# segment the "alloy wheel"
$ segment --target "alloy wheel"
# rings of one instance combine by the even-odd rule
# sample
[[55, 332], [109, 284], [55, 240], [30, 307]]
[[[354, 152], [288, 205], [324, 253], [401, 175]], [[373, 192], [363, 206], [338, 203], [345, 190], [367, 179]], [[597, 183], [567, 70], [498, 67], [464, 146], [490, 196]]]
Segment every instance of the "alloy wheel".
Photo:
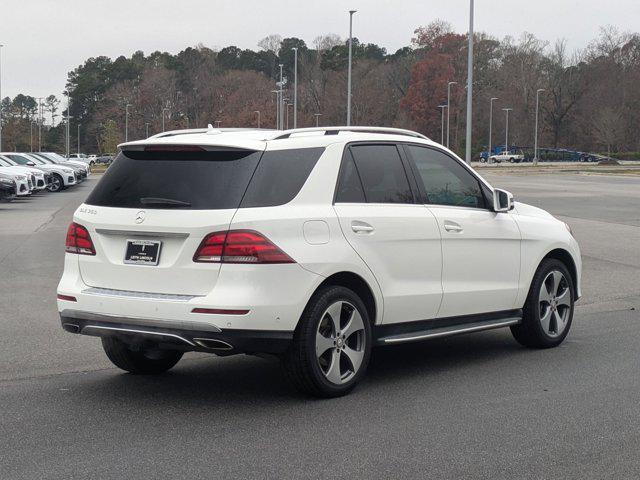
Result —
[[48, 188], [50, 192], [56, 192], [60, 190], [61, 188], [61, 181], [59, 177], [55, 176], [52, 179], [50, 186]]
[[563, 273], [557, 270], [552, 270], [545, 278], [541, 285], [539, 296], [539, 309], [541, 326], [545, 334], [551, 337], [557, 337], [562, 334], [567, 324], [571, 310], [571, 294], [569, 284]]
[[362, 317], [358, 311], [351, 303], [344, 301], [338, 301], [329, 306], [322, 316], [316, 332], [316, 355], [319, 367], [326, 379], [332, 383], [339, 385], [349, 382], [358, 372], [365, 356], [366, 339], [364, 323]]

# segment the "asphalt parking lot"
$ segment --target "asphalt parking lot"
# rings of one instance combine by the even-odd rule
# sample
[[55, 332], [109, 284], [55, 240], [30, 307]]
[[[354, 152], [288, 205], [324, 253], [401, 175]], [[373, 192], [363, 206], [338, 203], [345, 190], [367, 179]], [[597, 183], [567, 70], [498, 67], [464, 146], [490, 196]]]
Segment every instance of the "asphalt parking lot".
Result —
[[518, 346], [507, 329], [375, 350], [367, 379], [348, 397], [321, 401], [302, 397], [287, 384], [276, 361], [243, 356], [220, 358], [192, 354], [166, 375], [145, 378], [124, 374], [107, 362], [97, 339], [66, 334], [60, 329], [55, 302], [56, 285], [62, 270], [65, 233], [73, 212], [97, 181], [93, 178], [73, 190], [0, 205], [0, 477], [4, 479], [64, 478], [452, 478], [532, 479], [637, 478], [640, 474], [640, 243], [640, 177], [563, 174], [518, 175], [496, 172], [482, 172], [494, 185], [513, 191], [516, 199], [542, 207], [570, 224], [581, 245], [584, 265], [582, 298], [577, 306], [571, 333], [559, 349], [531, 351]]

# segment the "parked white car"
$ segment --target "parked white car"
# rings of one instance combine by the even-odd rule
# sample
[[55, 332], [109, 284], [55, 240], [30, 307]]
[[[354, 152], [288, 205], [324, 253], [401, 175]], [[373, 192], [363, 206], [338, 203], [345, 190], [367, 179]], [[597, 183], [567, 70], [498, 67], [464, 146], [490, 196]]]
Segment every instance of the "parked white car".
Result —
[[4, 155], [0, 155], [0, 167], [4, 168], [3, 172], [6, 173], [10, 171], [22, 175], [26, 176], [26, 182], [28, 186], [28, 190], [25, 194], [20, 187], [18, 195], [27, 195], [44, 189], [45, 187], [36, 185], [41, 184], [45, 184], [43, 172], [31, 167], [27, 167], [19, 165], [12, 161]]
[[47, 163], [41, 160], [31, 158], [22, 154], [8, 152], [0, 154], [22, 166], [35, 166], [52, 174], [51, 182], [47, 188], [50, 192], [57, 192], [63, 189], [76, 184], [77, 182], [77, 177], [73, 168], [67, 166], [51, 163]]
[[68, 159], [56, 153], [52, 152], [38, 152], [36, 155], [43, 157], [54, 163], [59, 164], [66, 165], [74, 167], [80, 167], [86, 176], [88, 176], [91, 174], [90, 165], [85, 161], [81, 159], [72, 157]]
[[16, 184], [16, 196], [27, 196], [31, 194], [33, 190], [33, 182], [31, 178], [31, 173], [20, 167], [16, 167], [7, 162], [1, 155], [0, 158], [0, 173], [7, 175], [12, 177]]
[[212, 128], [181, 133], [168, 132], [119, 146], [123, 150], [75, 215], [67, 233], [64, 272], [56, 291], [62, 327], [69, 332], [102, 337], [103, 350], [115, 365], [134, 374], [162, 373], [175, 365], [186, 350], [228, 355], [238, 353], [280, 355], [293, 384], [306, 393], [327, 397], [345, 394], [364, 376], [373, 345], [391, 345], [508, 326], [518, 342], [531, 348], [557, 347], [570, 331], [575, 302], [580, 296], [581, 257], [579, 248], [567, 225], [539, 208], [513, 201], [512, 194], [493, 187], [449, 150], [414, 132], [372, 127], [331, 127], [282, 131], [225, 131]]
[[0, 167], [0, 202], [10, 202], [16, 197], [17, 193], [17, 185], [14, 175], [2, 173], [2, 169]]

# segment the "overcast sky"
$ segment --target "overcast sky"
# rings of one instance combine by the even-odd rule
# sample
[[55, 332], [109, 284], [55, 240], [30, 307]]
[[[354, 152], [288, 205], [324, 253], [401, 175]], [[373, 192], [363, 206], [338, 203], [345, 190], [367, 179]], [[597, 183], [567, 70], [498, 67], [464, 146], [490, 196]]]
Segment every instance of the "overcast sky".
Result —
[[[136, 49], [147, 53], [158, 50], [176, 53], [188, 46], [201, 43], [214, 49], [230, 45], [255, 49], [259, 40], [271, 33], [302, 38], [310, 45], [316, 36], [331, 33], [346, 37], [348, 33], [348, 9], [358, 9], [354, 19], [354, 35], [364, 42], [376, 43], [392, 51], [409, 44], [414, 28], [441, 18], [451, 23], [458, 32], [466, 32], [468, 27], [468, 0], [319, 0], [313, 1], [252, 0], [0, 0], [0, 44], [6, 45], [2, 50], [2, 97], [24, 93], [37, 97], [62, 93], [68, 72], [92, 56], [106, 55], [114, 58], [120, 55], [130, 56]], [[582, 48], [597, 35], [600, 26], [613, 25], [622, 31], [639, 30], [640, 0], [476, 0], [476, 29], [501, 38], [506, 35], [519, 36], [521, 32], [528, 31], [545, 40], [566, 38], [571, 49]]]

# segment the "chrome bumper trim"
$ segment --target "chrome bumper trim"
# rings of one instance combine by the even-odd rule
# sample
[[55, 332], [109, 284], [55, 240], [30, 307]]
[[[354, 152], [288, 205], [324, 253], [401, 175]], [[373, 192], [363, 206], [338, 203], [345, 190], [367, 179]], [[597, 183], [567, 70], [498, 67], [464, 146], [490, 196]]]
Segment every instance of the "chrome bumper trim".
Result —
[[150, 237], [173, 238], [177, 238], [184, 239], [189, 237], [190, 233], [174, 232], [158, 232], [152, 231], [130, 230], [107, 229], [103, 228], [96, 228], [96, 232], [99, 234], [108, 235], [137, 236]]
[[215, 325], [208, 323], [192, 321], [172, 321], [159, 319], [125, 316], [106, 314], [100, 314], [70, 309], [66, 309], [59, 313], [63, 318], [76, 319], [112, 324], [120, 324], [144, 327], [153, 327], [171, 329], [175, 329], [199, 331], [207, 331], [215, 333], [222, 333], [221, 329]]
[[83, 294], [99, 295], [103, 296], [118, 297], [134, 298], [151, 300], [178, 301], [182, 301], [187, 302], [200, 296], [191, 295], [171, 294], [153, 293], [132, 291], [111, 289], [95, 287], [91, 287], [82, 291]]
[[82, 333], [86, 330], [111, 331], [116, 332], [137, 334], [155, 336], [175, 339], [187, 344], [191, 346], [195, 346], [195, 344], [185, 338], [175, 334], [151, 331], [147, 330], [141, 330], [118, 327], [111, 327], [91, 325], [87, 325], [82, 329], [80, 333]]

